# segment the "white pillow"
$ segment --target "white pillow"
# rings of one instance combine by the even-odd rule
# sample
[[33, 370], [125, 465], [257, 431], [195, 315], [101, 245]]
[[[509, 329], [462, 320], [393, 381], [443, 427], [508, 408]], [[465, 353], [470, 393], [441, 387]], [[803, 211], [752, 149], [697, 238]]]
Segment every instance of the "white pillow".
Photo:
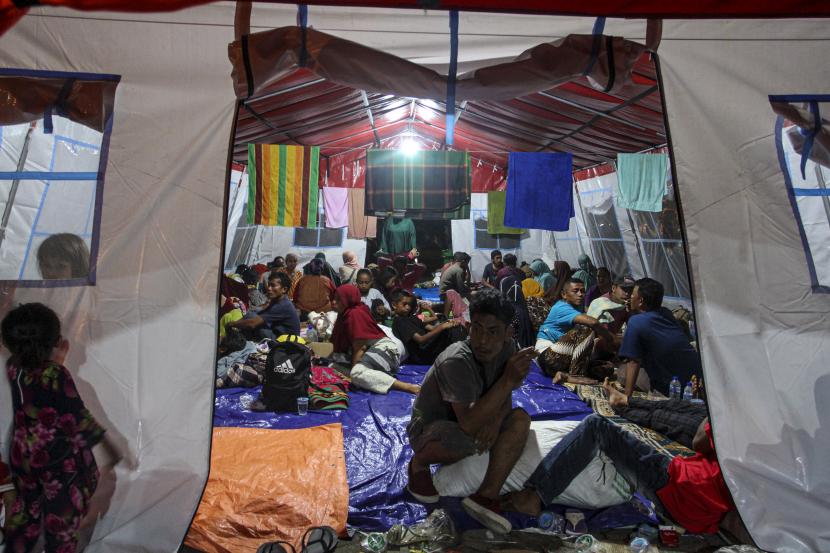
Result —
[[[611, 460], [606, 457], [598, 455], [570, 484], [564, 492], [557, 497], [554, 503], [578, 508], [594, 509], [607, 507], [628, 501], [633, 490], [626, 480], [618, 474]], [[525, 448], [502, 488], [501, 494], [522, 489], [524, 484], [535, 470], [545, 455], [566, 435], [578, 425], [579, 421], [533, 421]], [[433, 477], [434, 484], [440, 495], [452, 497], [466, 497], [475, 492], [482, 483], [489, 459], [489, 452], [479, 455], [473, 455], [453, 464], [441, 467]]]

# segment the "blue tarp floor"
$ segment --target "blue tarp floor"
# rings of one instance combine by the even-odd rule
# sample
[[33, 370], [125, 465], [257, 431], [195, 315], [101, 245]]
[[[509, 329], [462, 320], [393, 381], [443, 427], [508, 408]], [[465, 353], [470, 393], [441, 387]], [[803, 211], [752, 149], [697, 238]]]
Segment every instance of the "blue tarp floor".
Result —
[[[360, 391], [351, 392], [350, 408], [346, 410], [325, 412], [311, 412], [307, 415], [264, 413], [253, 412], [245, 408], [259, 395], [259, 388], [231, 388], [217, 390], [214, 417], [214, 426], [226, 426], [282, 429], [303, 428], [336, 422], [342, 423], [350, 499], [348, 521], [350, 527], [366, 531], [383, 531], [395, 524], [409, 525], [422, 521], [428, 513], [425, 506], [415, 501], [405, 492], [407, 465], [412, 453], [408, 446], [406, 431], [414, 395], [396, 391], [381, 395]], [[576, 395], [560, 385], [555, 385], [534, 365], [524, 384], [513, 393], [513, 404], [527, 410], [533, 420], [581, 420], [592, 412]], [[589, 526], [615, 526], [647, 520], [632, 505], [626, 505], [588, 514]], [[420, 383], [429, 367], [404, 364], [397, 376], [403, 381]], [[470, 522], [459, 507], [458, 500], [446, 499], [436, 506], [448, 509], [463, 527]], [[518, 525], [527, 521], [517, 520]]]

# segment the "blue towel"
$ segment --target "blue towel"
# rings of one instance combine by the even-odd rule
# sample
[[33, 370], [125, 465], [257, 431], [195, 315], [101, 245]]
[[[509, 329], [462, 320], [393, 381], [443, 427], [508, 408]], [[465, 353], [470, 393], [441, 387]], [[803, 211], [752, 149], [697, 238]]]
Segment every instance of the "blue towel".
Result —
[[509, 153], [508, 176], [504, 220], [505, 226], [526, 229], [541, 229], [555, 231], [568, 231], [569, 221], [575, 215], [573, 199], [572, 155], [568, 153]]
[[666, 174], [668, 163], [667, 154], [618, 154], [617, 165], [618, 189], [617, 206], [623, 208], [634, 210], [652, 212], [661, 212], [663, 208], [662, 202], [666, 189]]

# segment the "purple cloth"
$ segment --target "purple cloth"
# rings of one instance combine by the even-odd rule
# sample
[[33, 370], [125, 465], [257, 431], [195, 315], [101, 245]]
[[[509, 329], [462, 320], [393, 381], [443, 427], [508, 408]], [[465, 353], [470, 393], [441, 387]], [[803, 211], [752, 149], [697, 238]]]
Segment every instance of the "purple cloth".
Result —
[[575, 215], [573, 199], [573, 162], [571, 153], [518, 153], [514, 152], [509, 154], [504, 224], [515, 228], [565, 231], [569, 230], [569, 220]]

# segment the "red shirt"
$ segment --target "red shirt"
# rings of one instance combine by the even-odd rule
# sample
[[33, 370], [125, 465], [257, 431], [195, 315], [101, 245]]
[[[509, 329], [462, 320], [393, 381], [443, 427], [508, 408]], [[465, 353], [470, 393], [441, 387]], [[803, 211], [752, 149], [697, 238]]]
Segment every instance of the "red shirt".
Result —
[[713, 450], [709, 455], [697, 454], [690, 458], [675, 457], [668, 466], [669, 480], [667, 485], [657, 491], [657, 495], [674, 519], [690, 532], [697, 533], [716, 533], [723, 515], [734, 508], [732, 500], [715, 456], [710, 424], [706, 422], [705, 430]]

